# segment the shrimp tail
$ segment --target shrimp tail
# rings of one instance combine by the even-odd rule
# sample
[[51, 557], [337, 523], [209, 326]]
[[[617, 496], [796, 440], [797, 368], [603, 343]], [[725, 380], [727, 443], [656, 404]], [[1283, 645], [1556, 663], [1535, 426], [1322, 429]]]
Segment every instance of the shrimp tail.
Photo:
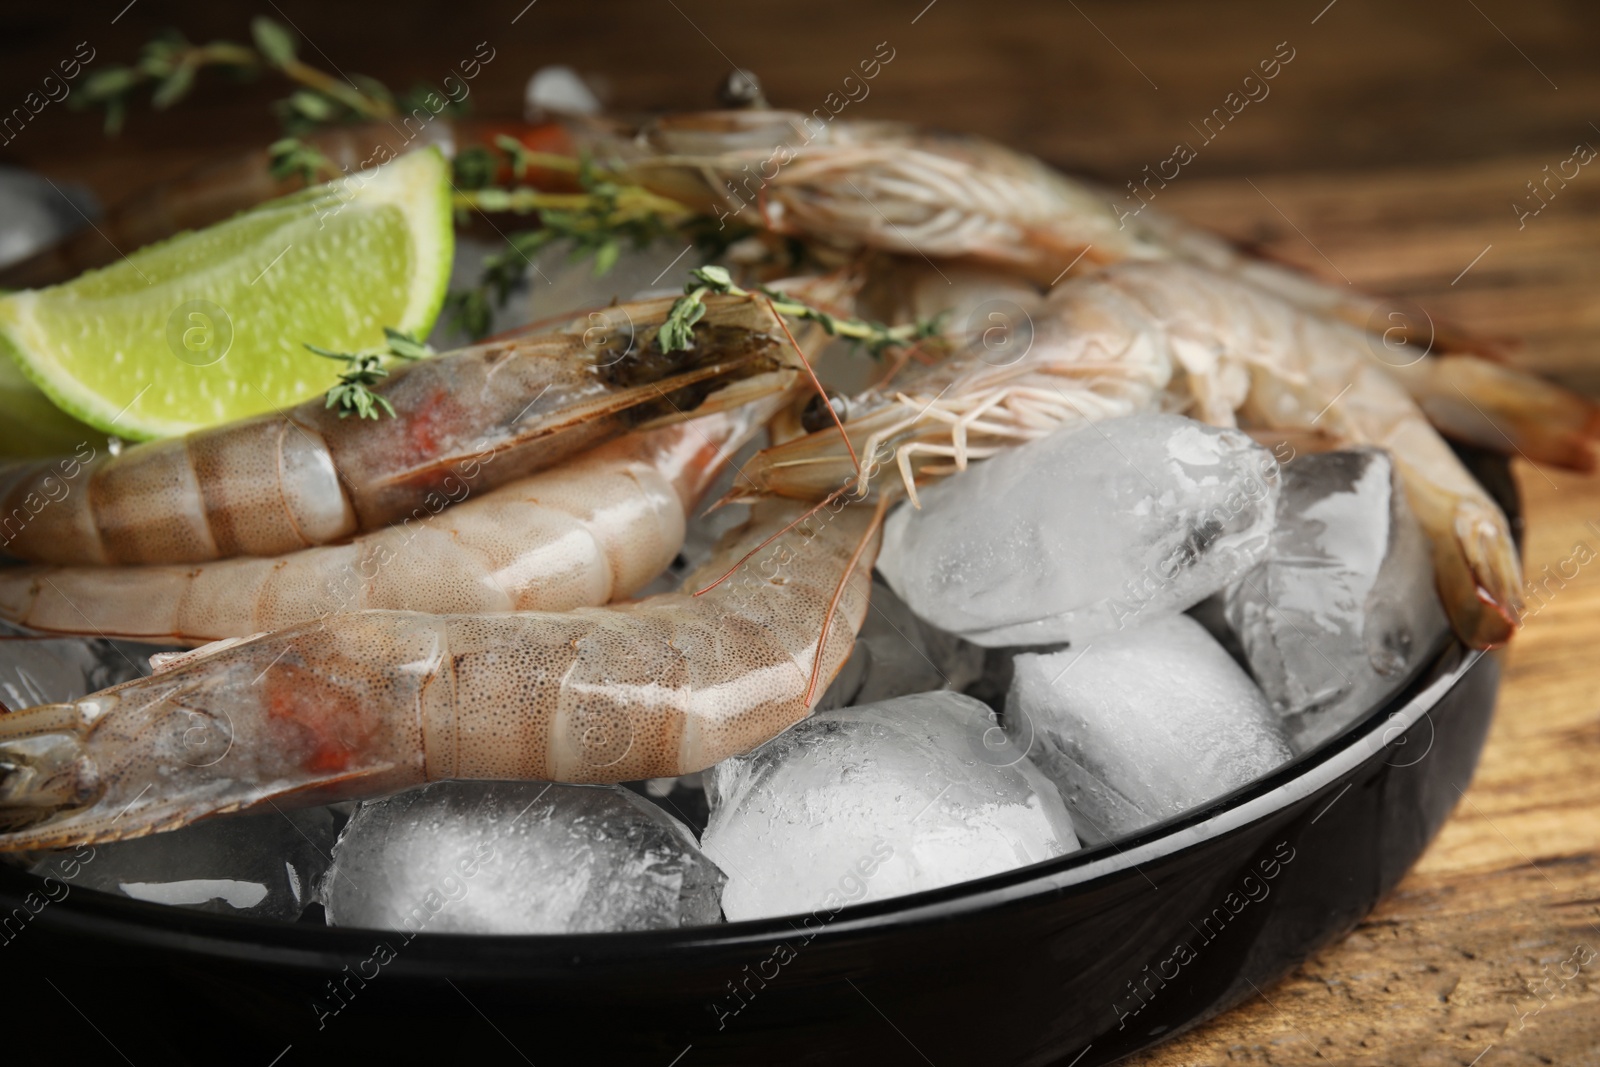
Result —
[[1405, 480], [1408, 499], [1425, 528], [1436, 531], [1431, 539], [1437, 588], [1454, 630], [1465, 643], [1474, 648], [1493, 648], [1505, 643], [1514, 633], [1525, 610], [1520, 588], [1520, 565], [1511, 540], [1504, 535], [1504, 518], [1478, 501], [1456, 497], [1417, 477]]

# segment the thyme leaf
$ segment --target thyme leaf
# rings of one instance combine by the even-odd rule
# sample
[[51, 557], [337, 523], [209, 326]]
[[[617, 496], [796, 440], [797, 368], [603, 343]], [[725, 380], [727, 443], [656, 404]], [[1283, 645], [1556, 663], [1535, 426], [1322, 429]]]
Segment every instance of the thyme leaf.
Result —
[[326, 394], [326, 409], [337, 410], [341, 420], [353, 414], [362, 419], [379, 420], [385, 412], [392, 418], [397, 414], [387, 398], [372, 391], [372, 387], [390, 374], [383, 361], [389, 356], [410, 361], [422, 359], [435, 354], [432, 348], [406, 333], [385, 327], [387, 346], [384, 351], [369, 353], [341, 353], [307, 343], [303, 346], [317, 355], [345, 363], [346, 369]]
[[290, 137], [281, 139], [269, 146], [269, 172], [275, 179], [282, 180], [298, 177], [308, 186], [337, 177], [343, 172], [325, 155], [314, 147], [297, 138]]
[[893, 326], [861, 319], [835, 316], [791, 295], [763, 286], [748, 291], [736, 285], [727, 269], [717, 265], [707, 265], [692, 270], [683, 296], [674, 303], [658, 333], [658, 342], [663, 352], [669, 353], [689, 349], [693, 342], [693, 327], [705, 314], [704, 297], [709, 294], [764, 297], [770, 301], [775, 312], [786, 317], [817, 322], [829, 336], [843, 337], [863, 346], [875, 358], [880, 358], [888, 350], [942, 334], [941, 317]]
[[[621, 183], [586, 159], [576, 161], [532, 152], [510, 138], [499, 138], [499, 146], [511, 156], [513, 173], [525, 175], [530, 166], [575, 170], [581, 192], [551, 193], [524, 186], [505, 188], [488, 185], [457, 192], [457, 207], [532, 215], [538, 219], [539, 228], [508, 233], [505, 249], [486, 257], [477, 285], [450, 293], [445, 308], [451, 322], [476, 339], [489, 331], [495, 309], [504, 306], [531, 266], [534, 256], [552, 243], [567, 243], [574, 261], [592, 258], [594, 275], [602, 276], [615, 266], [626, 243], [639, 250], [666, 236], [681, 233], [698, 223], [689, 208], [637, 186]], [[486, 152], [469, 163], [469, 178], [490, 180], [499, 164]]]
[[275, 21], [258, 15], [250, 24], [252, 43], [248, 45], [220, 39], [198, 46], [176, 31], [167, 31], [146, 43], [131, 64], [104, 67], [89, 75], [69, 107], [104, 107], [106, 114], [105, 128], [108, 135], [120, 132], [130, 104], [143, 89], [151, 89], [150, 102], [156, 110], [168, 109], [192, 93], [201, 71], [211, 69], [238, 79], [251, 79], [263, 73], [276, 73], [296, 86], [289, 96], [273, 105], [288, 132], [296, 135], [324, 125], [360, 120], [390, 118], [397, 114], [394, 98], [378, 81], [356, 74], [349, 80], [309, 65], [298, 57], [296, 39], [289, 29]]

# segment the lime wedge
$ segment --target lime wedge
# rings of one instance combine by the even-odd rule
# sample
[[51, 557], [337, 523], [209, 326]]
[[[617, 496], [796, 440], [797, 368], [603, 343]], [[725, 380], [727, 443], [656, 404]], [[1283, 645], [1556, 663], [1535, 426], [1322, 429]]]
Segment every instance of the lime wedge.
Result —
[[40, 458], [75, 453], [85, 442], [102, 451], [106, 440], [103, 433], [72, 418], [53, 404], [39, 388], [26, 378], [13, 360], [0, 356], [0, 460], [23, 458]]
[[434, 148], [267, 203], [200, 231], [178, 235], [62, 285], [0, 296], [0, 346], [63, 412], [93, 427], [129, 440], [169, 436], [298, 402], [328, 390], [343, 367], [304, 349], [305, 341], [342, 353], [385, 350], [384, 326], [426, 337], [442, 305], [454, 250], [447, 163]]

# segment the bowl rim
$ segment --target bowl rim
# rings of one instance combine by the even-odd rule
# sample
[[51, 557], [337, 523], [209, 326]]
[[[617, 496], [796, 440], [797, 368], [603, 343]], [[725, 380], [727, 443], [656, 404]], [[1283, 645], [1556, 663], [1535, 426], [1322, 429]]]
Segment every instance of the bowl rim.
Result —
[[[586, 963], [640, 963], [640, 956], [760, 946], [804, 936], [808, 943], [903, 929], [1036, 903], [1039, 899], [1113, 878], [1148, 862], [1174, 856], [1270, 816], [1326, 789], [1407, 734], [1486, 654], [1466, 647], [1453, 634], [1392, 696], [1343, 733], [1256, 780], [1131, 835], [1035, 863], [941, 887], [814, 912], [668, 929], [550, 934], [482, 934], [398, 931], [207, 913], [136, 900], [84, 887], [69, 895], [88, 894], [90, 906], [73, 908], [67, 899], [43, 911], [66, 910], [97, 934], [121, 941], [188, 950], [203, 956], [237, 957], [242, 949], [284, 963], [299, 962], [325, 968], [329, 955], [369, 954], [375, 936], [404, 936], [408, 954], [465, 961], [482, 958], [491, 945], [499, 961], [582, 957]], [[40, 884], [41, 877], [13, 867], [7, 874]], [[798, 921], [816, 915], [828, 916], [817, 927], [802, 929]], [[1311, 821], [1319, 819], [1349, 788], [1348, 783]]]

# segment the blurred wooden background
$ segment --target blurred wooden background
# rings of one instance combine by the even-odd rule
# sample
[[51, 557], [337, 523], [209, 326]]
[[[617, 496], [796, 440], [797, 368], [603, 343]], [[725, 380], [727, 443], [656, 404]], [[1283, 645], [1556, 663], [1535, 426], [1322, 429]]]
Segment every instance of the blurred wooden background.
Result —
[[[295, 28], [309, 63], [402, 86], [440, 80], [486, 41], [495, 56], [472, 85], [477, 114], [517, 114], [528, 73], [561, 62], [595, 79], [616, 109], [700, 107], [734, 64], [756, 71], [775, 104], [811, 110], [884, 41], [895, 56], [847, 115], [898, 118], [981, 132], [1121, 187], [1189, 141], [1200, 153], [1158, 196], [1156, 203], [1340, 282], [1415, 299], [1434, 316], [1521, 342], [1514, 359], [1599, 395], [1600, 166], [1542, 186], [1583, 143], [1600, 147], [1600, 5], [1573, 0], [1328, 0], [1177, 2], [908, 0], [782, 4], [766, 0], [560, 0], [352, 5], [276, 0], [243, 6], [145, 0], [45, 5], [8, 1], [0, 14], [0, 113], [14, 106], [83, 41], [101, 64], [129, 61], [147, 38], [172, 25], [196, 41], [248, 38], [248, 17], [263, 13]], [[1556, 585], [1513, 648], [1496, 725], [1476, 781], [1443, 833], [1401, 888], [1349, 937], [1255, 1000], [1138, 1061], [1151, 1067], [1202, 1064], [1600, 1065], [1600, 961], [1565, 979], [1561, 965], [1581, 945], [1600, 951], [1600, 677], [1592, 647], [1600, 629], [1600, 576], [1586, 572]], [[267, 106], [282, 88], [207, 80], [195, 98], [164, 114], [136, 106], [120, 139], [106, 140], [96, 117], [53, 103], [0, 150], [0, 160], [89, 184], [106, 202], [235, 147], [264, 145], [278, 133]], [[1600, 481], [1518, 465], [1529, 507], [1529, 575], [1599, 539]], [[1194, 128], [1283, 44], [1294, 57], [1215, 140], [1204, 144]]]

